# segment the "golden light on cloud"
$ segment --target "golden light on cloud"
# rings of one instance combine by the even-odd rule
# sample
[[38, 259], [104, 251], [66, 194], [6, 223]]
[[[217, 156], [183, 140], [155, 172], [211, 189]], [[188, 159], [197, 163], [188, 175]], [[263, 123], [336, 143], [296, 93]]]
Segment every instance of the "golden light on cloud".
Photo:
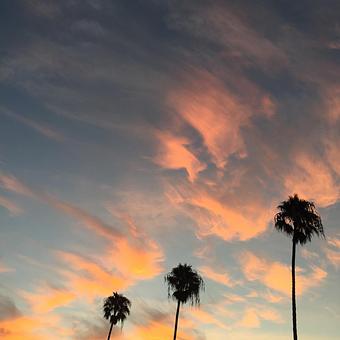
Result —
[[190, 141], [185, 137], [179, 137], [167, 132], [158, 131], [156, 134], [159, 144], [158, 148], [158, 152], [154, 160], [155, 163], [162, 167], [170, 169], [184, 169], [187, 171], [188, 175], [190, 181], [194, 181], [197, 177], [199, 172], [206, 168], [205, 164], [200, 161], [189, 149]]
[[32, 311], [37, 314], [44, 314], [50, 312], [59, 307], [65, 306], [71, 303], [76, 297], [76, 295], [68, 290], [55, 288], [46, 286], [44, 286], [37, 289], [36, 293], [23, 292], [22, 295], [27, 302], [28, 302], [31, 307]]
[[36, 332], [42, 324], [39, 321], [33, 318], [29, 317], [20, 317], [15, 319], [3, 320], [0, 321], [0, 335], [1, 339], [8, 340], [16, 340], [20, 339], [35, 340], [44, 340], [44, 337], [38, 335]]
[[201, 237], [212, 235], [216, 235], [224, 240], [231, 240], [236, 239], [243, 240], [247, 240], [257, 236], [265, 231], [268, 223], [272, 217], [272, 213], [271, 209], [267, 209], [261, 204], [260, 200], [243, 203], [242, 207], [240, 207], [223, 202], [217, 197], [215, 197], [204, 190], [186, 187], [186, 186], [177, 185], [176, 188], [172, 187], [168, 187], [167, 195], [170, 201], [175, 205], [180, 207], [197, 223], [198, 227], [197, 234]]
[[58, 252], [58, 257], [69, 265], [69, 270], [64, 270], [60, 273], [65, 277], [70, 290], [80, 297], [90, 300], [92, 300], [96, 297], [109, 295], [114, 291], [124, 290], [131, 285], [132, 281], [115, 272], [110, 271], [98, 263], [94, 261], [75, 254], [63, 252]]
[[209, 279], [224, 285], [232, 287], [233, 285], [234, 287], [234, 283], [230, 278], [228, 274], [229, 273], [224, 273], [216, 272], [214, 269], [207, 266], [203, 266], [199, 268], [199, 269], [203, 276]]
[[[241, 268], [246, 278], [250, 281], [259, 281], [268, 288], [288, 296], [291, 294], [291, 271], [289, 266], [280, 262], [275, 261], [271, 261], [265, 258], [261, 258], [250, 252], [245, 252], [241, 254], [240, 259]], [[314, 265], [307, 273], [300, 269], [297, 270], [296, 289], [297, 296], [306, 292], [310, 288], [319, 286], [327, 276], [327, 272], [321, 268]]]
[[[152, 321], [149, 325], [143, 326], [138, 327], [131, 338], [131, 339], [150, 340], [158, 340], [171, 339], [173, 335], [173, 329], [171, 326], [164, 324], [160, 322]], [[178, 335], [178, 339], [183, 340], [193, 340], [196, 339], [192, 336], [188, 335], [183, 331], [179, 330]]]
[[163, 269], [162, 264], [164, 258], [163, 253], [157, 244], [151, 240], [145, 240], [141, 243], [135, 242], [130, 242], [126, 239], [119, 239], [114, 246], [115, 249], [108, 255], [107, 262], [112, 264], [119, 272], [123, 273], [126, 277], [130, 277], [134, 279], [150, 279], [160, 274]]
[[335, 203], [336, 203], [339, 198], [339, 188], [332, 174], [331, 170], [324, 161], [307, 154], [302, 153], [297, 155], [295, 159], [295, 166], [289, 174], [285, 178], [285, 186], [289, 194], [295, 193], [299, 193], [300, 196], [306, 199], [310, 199], [315, 200], [316, 204], [322, 207], [326, 207]]
[[242, 105], [232, 94], [228, 92], [218, 80], [207, 73], [199, 75], [200, 80], [196, 79], [197, 84], [196, 87], [193, 81], [188, 89], [184, 89], [172, 94], [169, 99], [170, 104], [175, 108], [182, 118], [194, 128], [202, 136], [204, 143], [211, 155], [215, 164], [219, 167], [223, 168], [229, 155], [234, 154], [244, 155], [245, 151], [243, 141], [240, 135], [240, 127], [246, 123], [249, 115], [248, 108]]

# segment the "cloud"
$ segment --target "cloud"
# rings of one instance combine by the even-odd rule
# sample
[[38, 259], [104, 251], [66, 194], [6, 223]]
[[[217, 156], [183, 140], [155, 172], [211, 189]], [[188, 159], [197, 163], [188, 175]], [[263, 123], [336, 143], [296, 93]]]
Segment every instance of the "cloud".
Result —
[[0, 322], [3, 320], [13, 319], [18, 318], [21, 314], [21, 313], [13, 301], [9, 297], [0, 295]]
[[218, 327], [218, 328], [225, 329], [227, 328], [224, 324], [212, 315], [212, 312], [208, 312], [202, 309], [199, 309], [197, 308], [190, 311], [190, 315], [197, 321], [201, 324], [210, 325], [214, 325]]
[[[235, 63], [254, 64], [266, 68], [272, 65], [284, 65], [286, 62], [286, 57], [284, 52], [270, 40], [260, 33], [255, 30], [247, 21], [246, 16], [242, 15], [233, 10], [232, 6], [222, 5], [219, 2], [207, 4], [199, 4], [189, 1], [185, 3], [176, 1], [172, 6], [172, 14], [169, 20], [171, 27], [182, 31], [184, 30], [193, 36], [200, 39], [201, 43], [207, 48], [213, 44], [223, 51], [223, 55]], [[204, 39], [208, 42], [204, 45]]]
[[279, 323], [283, 323], [283, 320], [280, 314], [276, 311], [271, 309], [263, 308], [257, 308], [247, 307], [244, 313], [244, 314], [243, 318], [238, 322], [239, 326], [247, 328], [259, 328], [261, 325], [261, 320], [271, 321], [272, 322]]
[[335, 124], [340, 118], [340, 86], [331, 86], [331, 87], [327, 89], [326, 94], [325, 92], [324, 97], [326, 104], [326, 115], [327, 115], [330, 122], [331, 123]]
[[[140, 326], [132, 335], [131, 339], [150, 340], [157, 340], [170, 339], [173, 335], [173, 327], [165, 324], [152, 321], [148, 324], [144, 326]], [[194, 340], [194, 337], [186, 333], [183, 329], [178, 329], [178, 339], [183, 340]], [[183, 327], [183, 321], [182, 324]]]
[[216, 271], [212, 268], [205, 266], [203, 266], [199, 268], [199, 269], [203, 276], [211, 280], [230, 287], [234, 286], [234, 283], [230, 278], [227, 272], [221, 273]]
[[15, 203], [11, 200], [5, 197], [0, 195], [0, 205], [9, 211], [12, 216], [13, 214], [13, 216], [21, 214], [23, 211], [21, 207], [20, 207]]
[[[80, 221], [82, 225], [92, 232], [106, 240], [107, 244], [101, 255], [98, 256], [98, 260], [102, 261], [112, 268], [116, 268], [117, 274], [115, 275], [110, 270], [103, 267], [96, 261], [75, 254], [64, 252], [58, 253], [60, 258], [72, 266], [72, 270], [64, 273], [68, 278], [72, 287], [72, 292], [80, 291], [92, 295], [106, 295], [110, 293], [115, 286], [117, 291], [125, 288], [139, 280], [150, 279], [158, 275], [162, 270], [162, 263], [164, 259], [163, 252], [157, 243], [138, 231], [132, 220], [126, 215], [119, 216], [123, 221], [127, 229], [122, 232], [85, 211], [67, 202], [58, 199], [51, 195], [31, 188], [12, 176], [0, 174], [0, 186], [10, 191], [33, 198], [58, 210]], [[85, 276], [75, 274], [79, 269], [87, 274], [89, 278]]]
[[109, 263], [105, 266], [98, 263], [94, 260], [80, 255], [68, 252], [63, 252], [59, 251], [57, 254], [58, 258], [67, 264], [68, 269], [63, 269], [58, 272], [65, 277], [66, 282], [70, 292], [77, 295], [78, 298], [84, 298], [91, 301], [96, 297], [101, 296], [101, 297], [110, 295], [114, 291], [119, 291], [124, 290], [129, 287], [132, 283], [130, 279], [125, 277], [118, 273], [113, 269], [109, 269]]
[[[229, 156], [234, 155], [241, 157], [245, 157], [247, 153], [241, 133], [242, 128], [249, 125], [251, 117], [257, 115], [272, 116], [274, 112], [274, 105], [269, 97], [264, 95], [252, 84], [246, 84], [252, 91], [247, 97], [237, 96], [230, 91], [218, 78], [211, 74], [202, 70], [197, 70], [187, 81], [187, 85], [174, 90], [169, 95], [169, 105], [175, 109], [183, 120], [198, 132], [217, 167], [222, 168], [226, 165]], [[261, 98], [259, 102], [254, 102], [253, 97], [255, 93]]]
[[150, 279], [156, 276], [162, 272], [163, 268], [161, 263], [163, 262], [164, 258], [163, 253], [158, 245], [153, 240], [147, 240], [143, 241], [143, 244], [137, 245], [131, 244], [127, 239], [120, 239], [115, 245], [115, 249], [111, 251], [109, 257], [113, 266], [122, 273], [137, 280], [146, 279]]
[[20, 115], [6, 109], [0, 107], [0, 112], [13, 119], [20, 123], [21, 123], [31, 128], [42, 135], [50, 139], [54, 140], [58, 142], [61, 142], [65, 140], [65, 136], [58, 132], [54, 129], [47, 125], [40, 122], [37, 122], [31, 119], [24, 116], [25, 115]]
[[337, 271], [340, 267], [340, 235], [336, 235], [336, 236], [328, 238], [327, 241], [329, 246], [325, 249], [326, 256], [329, 261], [335, 268]]
[[10, 272], [14, 270], [13, 269], [7, 266], [2, 262], [0, 260], [0, 273]]
[[34, 14], [40, 16], [48, 18], [52, 18], [56, 17], [61, 14], [61, 10], [60, 6], [51, 0], [31, 0], [31, 1], [25, 4]]
[[164, 168], [171, 169], [184, 169], [187, 171], [190, 181], [194, 181], [197, 177], [199, 172], [206, 168], [205, 164], [198, 160], [194, 154], [188, 150], [188, 146], [190, 145], [190, 141], [185, 137], [178, 137], [168, 132], [157, 131], [156, 136], [159, 142], [158, 152], [153, 160], [155, 163]]
[[40, 286], [42, 287], [37, 287], [34, 293], [24, 291], [20, 293], [29, 304], [34, 314], [45, 314], [51, 312], [57, 308], [65, 306], [70, 304], [75, 299], [76, 295], [68, 290], [54, 287], [46, 285]]
[[289, 194], [295, 193], [299, 193], [300, 196], [306, 199], [313, 200], [321, 207], [327, 207], [337, 202], [339, 198], [339, 187], [330, 169], [323, 160], [306, 153], [297, 154], [294, 160], [294, 165], [290, 173], [285, 178], [284, 182], [286, 189]]
[[32, 318], [23, 316], [18, 318], [8, 320], [0, 321], [0, 334], [3, 340], [9, 340], [22, 339], [33, 340], [43, 340], [43, 337], [36, 334], [36, 330], [42, 325], [39, 321]]
[[[248, 281], [259, 281], [268, 288], [281, 293], [289, 297], [291, 293], [291, 271], [290, 267], [280, 262], [274, 261], [259, 257], [248, 251], [241, 254], [240, 259], [241, 269]], [[297, 268], [296, 272], [296, 294], [300, 295], [304, 293], [308, 290], [314, 287], [318, 287], [324, 280], [327, 276], [327, 272], [321, 268], [313, 265], [307, 274], [305, 270]]]
[[113, 227], [108, 225], [100, 219], [69, 203], [58, 199], [50, 194], [36, 190], [28, 186], [14, 176], [4, 174], [0, 172], [0, 186], [11, 192], [35, 199], [45, 204], [49, 205], [55, 209], [67, 214], [81, 221], [84, 226], [100, 235], [111, 239], [115, 239], [121, 236], [121, 233]]
[[[259, 197], [257, 201], [251, 200], [249, 195], [247, 201], [243, 201], [240, 205], [234, 199], [234, 194], [228, 199], [223, 200], [219, 197], [223, 195], [223, 186], [219, 187], [221, 193], [212, 193], [201, 187], [189, 187], [184, 184], [176, 184], [176, 187], [168, 187], [167, 195], [171, 203], [182, 208], [185, 213], [189, 215], [198, 226], [197, 233], [199, 237], [203, 237], [211, 235], [215, 235], [223, 239], [228, 241], [236, 239], [243, 240], [247, 240], [257, 236], [265, 231], [268, 223], [272, 216], [272, 209], [267, 207], [265, 202], [261, 202]], [[240, 199], [240, 194], [237, 199]]]

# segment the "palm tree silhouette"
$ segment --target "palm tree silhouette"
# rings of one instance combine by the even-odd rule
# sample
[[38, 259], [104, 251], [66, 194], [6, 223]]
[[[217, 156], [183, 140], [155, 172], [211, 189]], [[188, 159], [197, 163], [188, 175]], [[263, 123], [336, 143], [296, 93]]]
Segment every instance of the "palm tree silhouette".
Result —
[[189, 301], [192, 305], [200, 305], [200, 291], [204, 289], [204, 282], [201, 276], [196, 272], [198, 271], [193, 270], [191, 265], [183, 264], [179, 264], [178, 266], [173, 268], [164, 278], [165, 281], [168, 286], [168, 298], [171, 298], [177, 301], [177, 308], [175, 322], [174, 335], [173, 339], [176, 340], [179, 314], [180, 308], [180, 303], [184, 304]]
[[299, 198], [297, 194], [293, 196], [289, 196], [288, 200], [284, 201], [277, 207], [279, 211], [274, 217], [275, 227], [277, 230], [286, 234], [292, 238], [292, 262], [291, 266], [292, 272], [292, 308], [293, 330], [293, 339], [298, 340], [297, 329], [295, 281], [295, 268], [296, 246], [299, 242], [302, 246], [311, 240], [314, 235], [325, 238], [321, 217], [316, 210], [314, 203], [304, 200]]
[[116, 293], [118, 292], [113, 292], [113, 295], [109, 296], [110, 297], [105, 298], [104, 302], [103, 307], [104, 318], [110, 321], [110, 325], [111, 324], [107, 340], [110, 339], [113, 326], [120, 322], [122, 326], [125, 320], [130, 313], [131, 304], [130, 300], [121, 294]]

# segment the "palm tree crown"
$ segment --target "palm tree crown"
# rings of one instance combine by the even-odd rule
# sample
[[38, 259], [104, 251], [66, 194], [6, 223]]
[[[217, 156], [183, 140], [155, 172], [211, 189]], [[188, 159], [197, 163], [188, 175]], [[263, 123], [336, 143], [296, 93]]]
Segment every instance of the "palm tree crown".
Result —
[[171, 270], [171, 272], [166, 275], [164, 279], [168, 286], [168, 297], [178, 301], [183, 304], [190, 302], [191, 305], [200, 305], [200, 291], [204, 289], [204, 282], [201, 276], [194, 270], [193, 270], [191, 265], [184, 264], [180, 264]]
[[277, 207], [279, 211], [275, 216], [275, 228], [279, 231], [283, 232], [292, 237], [293, 241], [302, 245], [310, 241], [314, 235], [321, 237], [325, 237], [322, 222], [320, 216], [316, 211], [314, 203], [299, 198], [297, 194], [293, 196], [289, 196], [288, 200], [284, 201]]
[[111, 324], [115, 325], [119, 322], [123, 325], [124, 322], [127, 317], [130, 313], [130, 310], [131, 304], [130, 300], [121, 294], [116, 293], [118, 292], [113, 292], [113, 295], [106, 298], [105, 298], [103, 306], [104, 318], [110, 321]]

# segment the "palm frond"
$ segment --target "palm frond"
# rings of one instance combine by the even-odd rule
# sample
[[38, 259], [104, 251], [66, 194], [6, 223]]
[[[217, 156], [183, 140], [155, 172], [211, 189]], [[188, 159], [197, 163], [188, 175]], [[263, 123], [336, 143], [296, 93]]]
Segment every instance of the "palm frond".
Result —
[[284, 201], [277, 207], [279, 211], [274, 218], [274, 225], [277, 230], [283, 232], [292, 237], [293, 241], [302, 245], [310, 241], [314, 235], [325, 238], [321, 217], [316, 210], [314, 203], [303, 199], [300, 199], [296, 193], [292, 196], [289, 196], [288, 200]]
[[184, 264], [179, 264], [178, 266], [172, 269], [172, 271], [165, 276], [164, 279], [168, 286], [168, 297], [181, 302], [182, 303], [186, 303], [188, 302], [192, 305], [200, 305], [200, 291], [204, 289], [204, 282], [202, 278], [190, 265]]

